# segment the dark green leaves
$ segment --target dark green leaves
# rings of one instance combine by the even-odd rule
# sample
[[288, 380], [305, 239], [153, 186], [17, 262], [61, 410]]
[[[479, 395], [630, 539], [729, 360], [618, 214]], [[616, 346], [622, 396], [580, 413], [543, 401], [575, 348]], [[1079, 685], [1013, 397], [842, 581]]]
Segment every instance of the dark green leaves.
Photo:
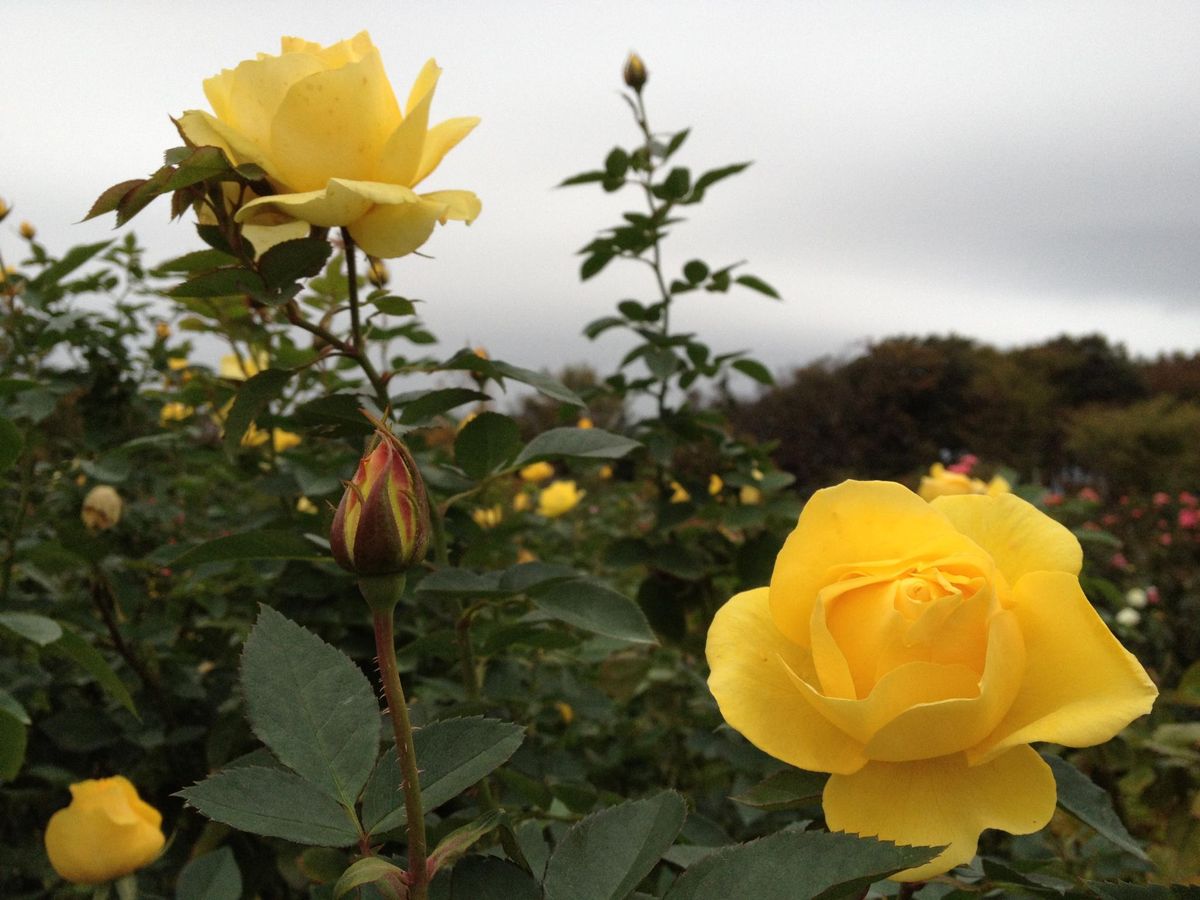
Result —
[[229, 847], [223, 847], [193, 859], [181, 871], [176, 887], [176, 900], [239, 900], [242, 893], [242, 878], [232, 851]]
[[598, 634], [633, 643], [656, 644], [657, 640], [640, 608], [633, 601], [621, 594], [594, 582], [579, 580], [553, 582], [547, 587], [533, 593], [533, 601], [541, 610], [566, 623]]
[[1043, 753], [1042, 757], [1049, 765], [1054, 775], [1058, 792], [1058, 804], [1065, 810], [1092, 828], [1103, 837], [1122, 849], [1144, 860], [1148, 859], [1145, 853], [1120, 820], [1114, 810], [1111, 797], [1085, 775], [1064, 759]]
[[265, 605], [243, 651], [241, 677], [248, 715], [255, 732], [280, 761], [351, 809], [373, 769], [380, 735], [380, 715], [372, 687], [363, 674], [344, 654]]
[[[571, 828], [562, 839], [548, 862], [544, 884], [545, 900], [625, 900], [670, 847], [684, 822], [686, 810], [682, 797], [674, 792], [664, 792], [648, 799], [623, 803], [587, 817]], [[755, 895], [733, 891], [725, 897]]]
[[189, 549], [173, 559], [171, 565], [181, 567], [193, 567], [204, 563], [235, 560], [270, 559], [320, 559], [325, 557], [312, 542], [293, 532], [270, 530], [260, 530], [221, 537]]
[[273, 290], [280, 290], [300, 280], [319, 275], [332, 252], [332, 246], [328, 241], [318, 238], [302, 238], [283, 242], [272, 247], [262, 255], [258, 262], [258, 270], [267, 287]]
[[520, 466], [539, 460], [557, 458], [610, 459], [621, 458], [640, 445], [637, 441], [596, 428], [586, 429], [564, 427], [547, 430], [538, 435], [525, 446], [515, 460], [513, 465]]
[[[428, 812], [453, 798], [509, 759], [523, 740], [524, 730], [521, 726], [489, 718], [471, 717], [434, 722], [414, 732], [414, 747], [419, 766], [423, 807]], [[407, 819], [400, 787], [400, 773], [394, 748], [389, 748], [380, 759], [366, 787], [363, 799], [363, 824], [373, 834], [386, 832], [402, 825]]]
[[820, 801], [828, 775], [796, 769], [787, 769], [773, 775], [741, 794], [730, 798], [739, 803], [768, 811], [793, 809]]
[[263, 413], [269, 403], [278, 398], [284, 388], [294, 373], [288, 370], [271, 368], [256, 373], [243, 384], [236, 397], [225, 422], [224, 446], [227, 452], [235, 452], [245, 433], [254, 420]]
[[510, 417], [495, 412], [482, 412], [468, 422], [458, 433], [455, 443], [455, 458], [457, 463], [470, 478], [480, 479], [505, 465], [517, 452], [520, 446], [520, 435], [517, 423]]
[[227, 267], [210, 271], [196, 276], [168, 291], [169, 296], [182, 299], [219, 297], [244, 294], [259, 295], [265, 292], [266, 286], [261, 276], [252, 270], [240, 267]]
[[940, 848], [907, 847], [842, 833], [792, 831], [788, 830], [750, 843], [719, 850], [694, 864], [683, 873], [666, 895], [667, 900], [727, 900], [734, 897], [753, 897], [757, 900], [792, 900], [797, 897], [818, 898], [851, 896], [873, 883], [902, 870], [926, 863], [936, 856]]

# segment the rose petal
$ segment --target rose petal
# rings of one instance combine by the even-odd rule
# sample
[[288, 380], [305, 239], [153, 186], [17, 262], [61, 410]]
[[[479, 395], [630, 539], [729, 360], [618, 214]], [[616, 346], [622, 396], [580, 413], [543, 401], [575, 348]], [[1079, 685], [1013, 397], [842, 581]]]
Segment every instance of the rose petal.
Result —
[[276, 195], [258, 198], [244, 205], [235, 216], [238, 222], [252, 221], [266, 209], [273, 209], [315, 225], [327, 227], [346, 226], [359, 221], [377, 204], [420, 204], [420, 198], [408, 188], [397, 185], [332, 178], [322, 190]]
[[320, 189], [330, 177], [366, 181], [373, 180], [382, 148], [401, 120], [399, 108], [377, 50], [373, 49], [361, 59], [332, 70], [318, 72], [293, 84], [271, 120], [270, 147], [282, 183], [294, 193]]
[[244, 135], [204, 111], [190, 110], [184, 112], [177, 122], [179, 129], [188, 141], [195, 146], [215, 146], [222, 150], [234, 165], [251, 162], [261, 166], [268, 174], [274, 176], [270, 166], [258, 147]]
[[902, 485], [888, 482], [849, 482], [819, 491], [807, 502], [795, 528], [778, 555], [770, 587], [771, 610], [778, 628], [803, 647], [809, 644], [809, 623], [819, 590], [829, 583], [828, 572], [832, 567], [914, 558], [932, 559], [963, 555], [981, 555], [977, 547], [954, 529], [946, 518]]
[[[423, 146], [428, 129], [429, 112], [440, 70], [431, 58], [425, 65], [414, 86], [406, 116], [388, 139], [382, 150], [377, 174], [378, 180], [412, 186], [421, 161]], [[422, 89], [418, 97], [418, 88]]]
[[869, 835], [905, 844], [948, 847], [929, 864], [904, 871], [892, 877], [901, 881], [921, 881], [969, 861], [975, 854], [979, 835], [984, 828], [998, 828], [1017, 835], [1038, 831], [1049, 822], [1056, 804], [1056, 784], [1049, 766], [1029, 747], [1021, 745], [983, 765], [968, 766], [962, 754], [901, 763], [872, 762], [854, 774], [833, 774], [826, 785], [822, 800], [829, 829]]
[[270, 145], [270, 125], [273, 117], [292, 86], [301, 80], [322, 70], [320, 62], [313, 56], [306, 54], [289, 54], [281, 57], [267, 57], [242, 62], [233, 70], [227, 70], [204, 82], [205, 93], [218, 119], [245, 135], [263, 153]]
[[995, 495], [945, 496], [935, 499], [931, 505], [950, 519], [954, 526], [990, 554], [1009, 583], [1013, 584], [1026, 573], [1038, 571], [1055, 571], [1078, 575], [1082, 565], [1082, 550], [1079, 542], [1066, 527], [1050, 518], [1027, 502], [1012, 494]]
[[816, 771], [851, 773], [866, 763], [861, 744], [830, 723], [807, 702], [792, 682], [792, 673], [814, 679], [808, 654], [778, 631], [770, 614], [768, 589], [760, 588], [735, 595], [718, 611], [708, 631], [706, 654], [711, 671], [708, 684], [726, 722], [765, 752], [794, 766]]
[[1129, 723], [1150, 710], [1158, 691], [1137, 659], [1122, 647], [1085, 597], [1075, 576], [1058, 572], [1034, 572], [1023, 577], [1013, 588], [1013, 610], [1025, 642], [1027, 660], [1021, 686], [1008, 712], [990, 736], [969, 752], [972, 762], [986, 762], [1011, 747], [1036, 741], [1048, 741], [1074, 747], [1090, 746], [1110, 739]]
[[380, 258], [393, 258], [403, 256], [416, 250], [428, 239], [437, 223], [445, 218], [447, 211], [446, 204], [430, 201], [414, 195], [414, 201], [398, 205], [378, 205], [351, 225], [349, 231], [356, 243], [369, 255]]
[[443, 205], [445, 208], [440, 221], [444, 224], [446, 220], [454, 220], [465, 221], [468, 225], [476, 219], [481, 211], [481, 203], [478, 198], [473, 192], [458, 190], [446, 190], [426, 193], [419, 195], [423, 200]]
[[427, 131], [423, 146], [421, 161], [411, 184], [414, 187], [435, 170], [446, 154], [468, 135], [481, 120], [477, 117], [457, 117], [442, 122]]

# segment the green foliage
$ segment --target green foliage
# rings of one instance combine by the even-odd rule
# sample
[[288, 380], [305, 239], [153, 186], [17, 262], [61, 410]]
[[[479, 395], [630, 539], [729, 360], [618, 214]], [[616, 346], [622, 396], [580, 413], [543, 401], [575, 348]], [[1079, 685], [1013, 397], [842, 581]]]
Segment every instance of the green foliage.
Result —
[[1083, 466], [1105, 474], [1115, 489], [1147, 491], [1163, 490], [1176, 492], [1193, 488], [1200, 483], [1200, 446], [1195, 438], [1200, 431], [1200, 405], [1161, 396], [1119, 408], [1088, 408], [1077, 413], [1071, 424], [1067, 445]]

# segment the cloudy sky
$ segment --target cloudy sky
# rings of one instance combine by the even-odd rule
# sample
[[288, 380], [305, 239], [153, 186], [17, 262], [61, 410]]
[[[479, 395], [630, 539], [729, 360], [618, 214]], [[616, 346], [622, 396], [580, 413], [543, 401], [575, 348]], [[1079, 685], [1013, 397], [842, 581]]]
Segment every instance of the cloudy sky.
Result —
[[[474, 189], [485, 212], [470, 229], [451, 222], [424, 247], [433, 259], [409, 257], [393, 264], [395, 291], [427, 300], [425, 317], [448, 351], [470, 341], [518, 364], [553, 367], [585, 358], [609, 366], [625, 348], [615, 336], [588, 343], [579, 330], [624, 297], [650, 296], [644, 268], [617, 264], [586, 284], [579, 284], [577, 249], [639, 201], [634, 195], [604, 195], [595, 186], [555, 190], [563, 177], [598, 165], [613, 144], [634, 145], [637, 136], [620, 94], [623, 57], [635, 48], [649, 65], [647, 103], [656, 129], [694, 128], [679, 161], [697, 170], [753, 159], [751, 169], [719, 186], [667, 242], [667, 261], [676, 268], [695, 256], [716, 264], [741, 260], [785, 295], [782, 305], [746, 291], [681, 299], [677, 321], [721, 350], [750, 349], [778, 372], [824, 354], [850, 354], [868, 340], [895, 334], [960, 333], [1004, 346], [1099, 329], [1139, 354], [1200, 349], [1200, 9], [1195, 2], [722, 2], [650, 0], [466, 2], [195, 3], [4, 0], [0, 193], [17, 211], [0, 228], [0, 251], [17, 253], [16, 224], [28, 218], [52, 250], [111, 235], [111, 219], [73, 225], [105, 186], [153, 171], [163, 149], [178, 142], [167, 115], [205, 106], [201, 80], [260, 51], [277, 52], [282, 33], [328, 43], [368, 28], [402, 97], [425, 59], [434, 55], [443, 69], [432, 119], [478, 114], [484, 122], [422, 187]], [[162, 200], [133, 224], [155, 260], [196, 248], [190, 226], [170, 223]]]

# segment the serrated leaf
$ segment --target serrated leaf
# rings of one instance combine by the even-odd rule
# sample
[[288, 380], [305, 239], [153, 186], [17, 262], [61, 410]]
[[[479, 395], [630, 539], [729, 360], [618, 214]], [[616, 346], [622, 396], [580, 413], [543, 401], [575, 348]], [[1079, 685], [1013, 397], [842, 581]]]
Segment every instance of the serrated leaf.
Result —
[[221, 847], [213, 851], [193, 859], [186, 864], [179, 875], [175, 891], [175, 900], [239, 900], [242, 893], [242, 877], [232, 850], [228, 847]]
[[604, 251], [593, 253], [585, 259], [580, 268], [580, 278], [584, 281], [588, 280], [603, 270], [614, 257], [614, 253], [610, 251]]
[[333, 249], [329, 241], [319, 238], [300, 238], [282, 242], [270, 248], [258, 260], [258, 270], [269, 289], [282, 289], [302, 279], [313, 277], [320, 274]]
[[[545, 900], [625, 900], [671, 846], [686, 818], [686, 807], [681, 795], [668, 791], [644, 800], [626, 802], [591, 815], [576, 824], [564, 835], [547, 864], [544, 884]], [[733, 891], [727, 897], [755, 895]]]
[[208, 249], [190, 252], [162, 263], [155, 268], [155, 274], [164, 275], [175, 273], [188, 273], [206, 271], [229, 265], [237, 261], [230, 255], [214, 249]]
[[459, 431], [455, 441], [455, 461], [470, 478], [481, 479], [509, 462], [520, 447], [520, 432], [516, 421], [508, 416], [493, 412], [482, 412], [473, 418]]
[[20, 430], [8, 419], [0, 417], [0, 473], [2, 473], [14, 464], [19, 459], [23, 446], [23, 440]]
[[123, 199], [131, 192], [145, 183], [147, 179], [131, 179], [114, 185], [105, 190], [97, 199], [81, 221], [85, 221], [118, 209]]
[[674, 154], [683, 144], [690, 133], [690, 128], [686, 128], [674, 134], [666, 146], [662, 154], [662, 158], [664, 161]]
[[792, 900], [797, 897], [816, 898], [851, 896], [873, 883], [902, 870], [926, 863], [940, 853], [940, 848], [908, 847], [847, 834], [786, 830], [749, 843], [721, 849], [695, 863], [682, 874], [666, 895], [666, 900], [726, 900], [731, 897], [753, 897], [757, 900]]
[[164, 184], [164, 190], [174, 191], [230, 171], [230, 165], [224, 154], [218, 147], [204, 146], [195, 149], [177, 163], [177, 169]]
[[633, 643], [656, 644], [657, 640], [643, 612], [635, 602], [622, 594], [591, 581], [573, 580], [556, 582], [535, 592], [532, 599], [539, 609], [559, 620], [590, 632]]
[[167, 292], [168, 296], [182, 299], [223, 297], [246, 294], [258, 295], [264, 292], [265, 284], [261, 276], [252, 270], [240, 267], [232, 267], [219, 269], [196, 276], [173, 288]]
[[1049, 765], [1054, 775], [1058, 792], [1058, 804], [1069, 813], [1092, 828], [1103, 837], [1118, 847], [1144, 860], [1149, 860], [1142, 848], [1129, 833], [1115, 812], [1109, 794], [1093, 783], [1086, 775], [1062, 758], [1043, 753], [1042, 757]]
[[810, 772], [797, 769], [790, 769], [776, 773], [743, 793], [730, 799], [741, 804], [769, 811], [794, 809], [800, 806], [820, 801], [825, 783], [828, 778], [827, 774]]
[[198, 783], [176, 793], [208, 818], [229, 825], [238, 830], [313, 846], [342, 847], [358, 843], [358, 833], [348, 811], [319, 787], [288, 771], [258, 766], [244, 766], [221, 771]]
[[313, 560], [325, 558], [310, 541], [293, 532], [270, 530], [258, 530], [221, 537], [189, 549], [170, 560], [169, 565], [183, 568], [196, 566], [204, 563], [237, 560], [272, 559], [296, 559]]
[[641, 445], [632, 439], [597, 428], [585, 429], [562, 427], [548, 430], [536, 436], [523, 448], [513, 463], [514, 468], [538, 460], [562, 458], [602, 459], [619, 459]]
[[381, 730], [381, 714], [370, 682], [346, 655], [269, 607], [261, 605], [259, 618], [246, 640], [241, 661], [241, 683], [246, 703], [246, 713], [255, 733], [280, 761], [349, 808], [353, 807], [374, 766]]
[[278, 398], [295, 372], [283, 369], [270, 368], [256, 373], [243, 383], [239, 389], [224, 423], [224, 445], [226, 452], [232, 453], [236, 451], [247, 429], [264, 411], [271, 402]]
[[414, 301], [403, 297], [388, 295], [368, 299], [370, 303], [376, 307], [380, 312], [387, 315], [402, 316], [414, 315], [415, 309]]
[[102, 654], [82, 637], [69, 629], [63, 629], [60, 638], [49, 645], [49, 649], [60, 653], [73, 661], [91, 675], [100, 687], [136, 717], [140, 718], [131, 694], [124, 682], [111, 667]]
[[483, 837], [501, 825], [504, 820], [503, 814], [498, 810], [490, 810], [472, 822], [455, 830], [443, 838], [430, 855], [430, 863], [433, 868], [439, 869], [454, 862]]
[[0, 626], [41, 646], [46, 646], [53, 643], [61, 638], [64, 632], [58, 622], [45, 616], [35, 614], [19, 612], [0, 612]]
[[[435, 721], [414, 732], [414, 750], [419, 770], [423, 808], [427, 812], [454, 798], [508, 760], [524, 740], [524, 730], [521, 726], [490, 718], [471, 717]], [[363, 797], [363, 823], [370, 833], [377, 834], [393, 830], [406, 822], [406, 813], [400, 788], [400, 771], [393, 746], [381, 757], [366, 787]]]

